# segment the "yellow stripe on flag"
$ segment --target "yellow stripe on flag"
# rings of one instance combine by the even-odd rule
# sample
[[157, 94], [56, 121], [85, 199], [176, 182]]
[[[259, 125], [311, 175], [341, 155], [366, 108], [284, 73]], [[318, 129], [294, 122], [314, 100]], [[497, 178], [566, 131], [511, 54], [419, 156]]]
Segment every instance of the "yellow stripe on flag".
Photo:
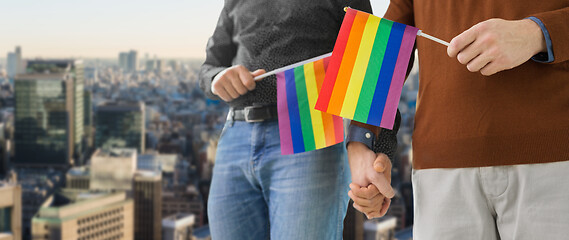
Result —
[[370, 15], [368, 19], [362, 36], [358, 54], [354, 66], [350, 81], [346, 91], [346, 93], [340, 116], [351, 119], [353, 119], [362, 87], [371, 53], [373, 48], [375, 36], [377, 32], [381, 18], [371, 15]]
[[304, 65], [304, 69], [306, 85], [311, 117], [312, 119], [312, 123], [316, 148], [317, 149], [326, 147], [326, 142], [321, 112], [315, 109], [314, 108], [316, 104], [317, 98], [319, 93], [318, 92], [317, 84], [315, 76], [314, 63], [312, 62]]

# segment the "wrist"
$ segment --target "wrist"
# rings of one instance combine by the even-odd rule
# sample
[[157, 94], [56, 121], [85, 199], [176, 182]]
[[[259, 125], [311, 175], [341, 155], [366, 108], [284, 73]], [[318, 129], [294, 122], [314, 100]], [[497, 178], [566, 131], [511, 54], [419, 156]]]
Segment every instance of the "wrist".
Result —
[[547, 48], [546, 41], [541, 28], [536, 22], [530, 19], [525, 19], [521, 20], [522, 24], [522, 29], [527, 29], [528, 33], [528, 37], [530, 37], [531, 46], [533, 50], [533, 55], [543, 52], [547, 52]]

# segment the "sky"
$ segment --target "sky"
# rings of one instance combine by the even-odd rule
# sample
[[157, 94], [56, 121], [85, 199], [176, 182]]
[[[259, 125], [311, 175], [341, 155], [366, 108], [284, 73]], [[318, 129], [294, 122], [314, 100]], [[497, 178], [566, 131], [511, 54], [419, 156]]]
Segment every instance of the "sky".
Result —
[[[166, 58], [205, 59], [205, 46], [214, 29], [224, 0], [162, 0], [104, 0], [88, 1], [66, 0], [0, 0], [0, 58], [5, 58], [7, 53], [14, 51], [15, 46], [21, 46], [24, 58], [34, 58], [38, 57], [49, 58], [117, 58], [119, 52], [133, 49], [138, 51], [141, 57], [148, 53], [151, 57]], [[382, 16], [390, 0], [371, 0], [375, 15]]]

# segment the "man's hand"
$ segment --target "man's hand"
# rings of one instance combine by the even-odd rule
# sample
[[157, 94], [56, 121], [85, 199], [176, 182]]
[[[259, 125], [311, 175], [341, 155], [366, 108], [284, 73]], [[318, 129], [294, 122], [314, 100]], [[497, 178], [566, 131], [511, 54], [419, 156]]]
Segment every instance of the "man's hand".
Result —
[[451, 57], [456, 57], [460, 63], [467, 65], [467, 69], [472, 72], [476, 72], [480, 71], [481, 74], [488, 76], [504, 70], [511, 69], [520, 65], [527, 61], [533, 56], [538, 53], [547, 51], [544, 37], [541, 28], [533, 21], [529, 19], [511, 21], [500, 19], [492, 19], [479, 23], [452, 39], [446, 53]]
[[211, 89], [212, 93], [219, 96], [223, 100], [226, 102], [229, 102], [250, 91], [256, 88], [256, 83], [254, 78], [266, 72], [261, 68], [251, 73], [245, 66], [237, 65], [232, 67], [228, 68], [216, 75], [212, 82]]
[[391, 163], [388, 157], [384, 154], [376, 154], [365, 145], [359, 142], [350, 142], [348, 145], [348, 156], [352, 178], [351, 190], [348, 194], [354, 201], [354, 208], [366, 214], [368, 218], [383, 216], [390, 204], [390, 200], [394, 195], [394, 191], [391, 185]]

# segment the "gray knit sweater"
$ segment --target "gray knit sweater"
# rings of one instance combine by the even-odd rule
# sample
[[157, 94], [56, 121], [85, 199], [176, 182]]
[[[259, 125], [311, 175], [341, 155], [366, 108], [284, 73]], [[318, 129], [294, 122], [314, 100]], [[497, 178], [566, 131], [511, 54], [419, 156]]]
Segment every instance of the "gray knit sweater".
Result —
[[[252, 71], [259, 69], [271, 70], [327, 53], [332, 51], [345, 13], [342, 9], [346, 6], [371, 13], [371, 6], [369, 0], [319, 0], [315, 1], [297, 0], [226, 0], [213, 35], [208, 42], [206, 51], [207, 57], [200, 71], [199, 82], [201, 88], [209, 98], [220, 99], [211, 93], [211, 84], [214, 77], [225, 68], [235, 65], [242, 65]], [[272, 76], [258, 82], [254, 90], [228, 103], [231, 107], [271, 104], [276, 103], [276, 78]]]

